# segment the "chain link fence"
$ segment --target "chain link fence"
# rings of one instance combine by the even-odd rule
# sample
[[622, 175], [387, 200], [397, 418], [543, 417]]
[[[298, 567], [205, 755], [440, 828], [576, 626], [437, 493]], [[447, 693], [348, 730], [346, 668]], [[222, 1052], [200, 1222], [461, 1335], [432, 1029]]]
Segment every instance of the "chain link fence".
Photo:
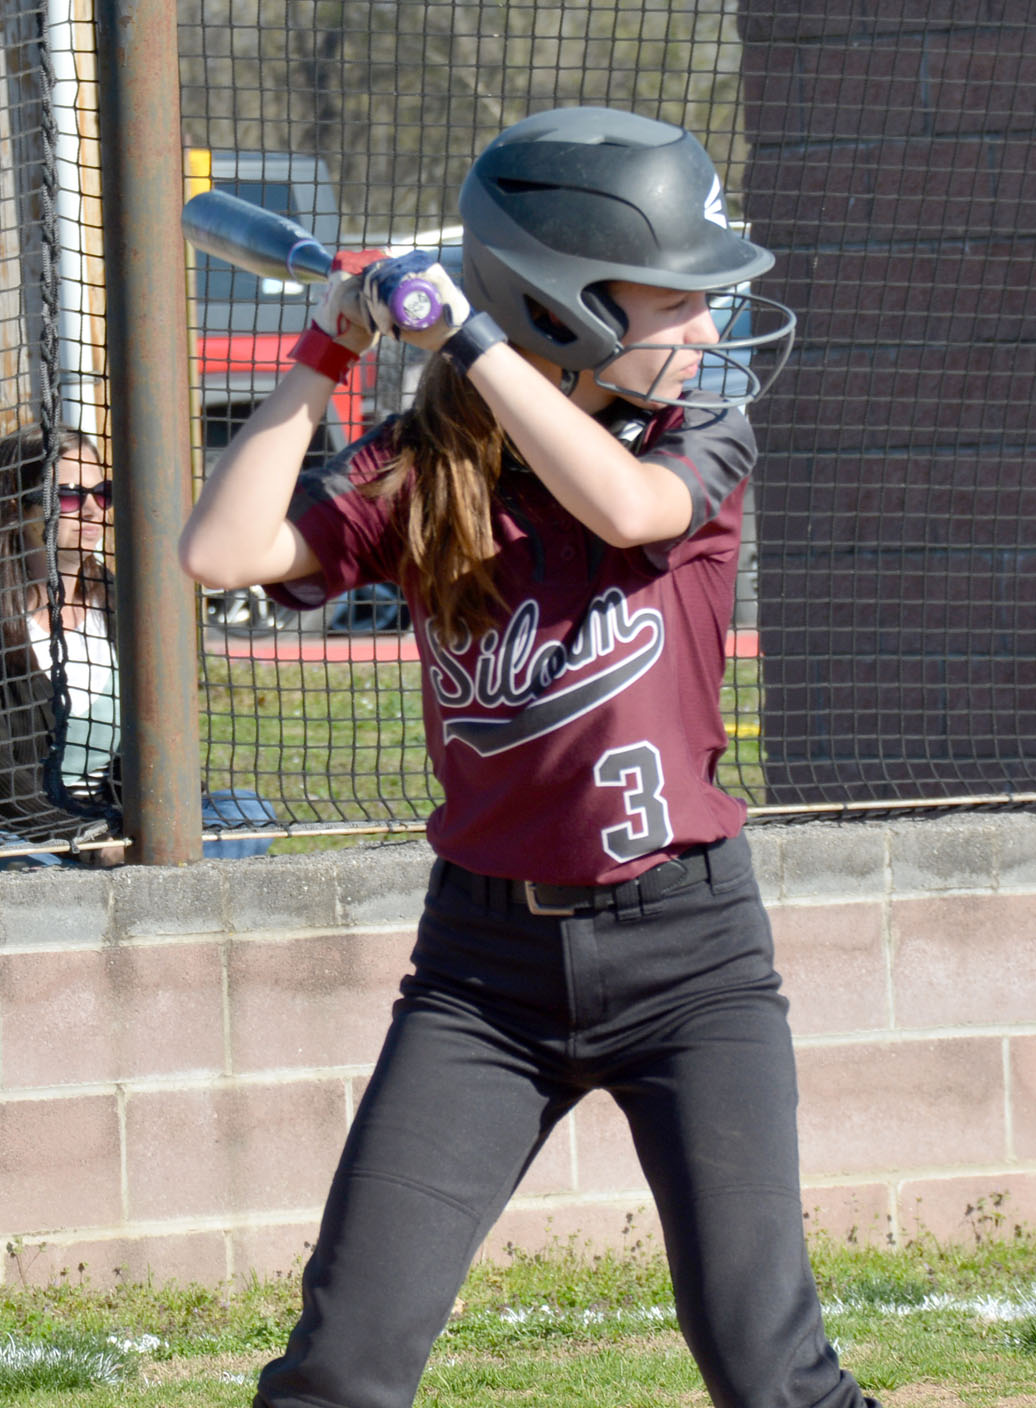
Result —
[[[1030, 805], [1036, 796], [1036, 493], [1026, 472], [1033, 436], [1033, 125], [1036, 22], [1014, 8], [916, 0], [908, 5], [717, 0], [696, 4], [340, 3], [318, 0], [180, 0], [178, 22], [185, 197], [213, 185], [295, 218], [329, 247], [431, 247], [457, 258], [456, 194], [471, 159], [501, 127], [533, 111], [577, 102], [616, 106], [688, 126], [702, 139], [726, 182], [732, 212], [778, 259], [756, 290], [796, 309], [802, 334], [776, 389], [751, 412], [763, 452], [746, 523], [723, 706], [730, 741], [720, 778], [760, 819], [954, 805]], [[207, 790], [255, 791], [270, 804], [290, 847], [314, 844], [313, 835], [419, 828], [438, 799], [424, 750], [417, 657], [405, 605], [387, 583], [299, 616], [282, 612], [261, 590], [199, 593], [201, 776]], [[43, 417], [86, 428], [107, 463], [105, 350], [102, 265], [93, 58], [82, 0], [68, 0], [64, 18], [24, 3], [5, 22], [0, 92], [0, 309], [4, 434]], [[307, 317], [311, 288], [257, 277], [188, 251], [189, 367], [197, 479], [276, 380]], [[383, 343], [334, 401], [309, 453], [322, 459], [409, 398], [420, 358]], [[0, 484], [5, 524], [14, 521], [23, 485]], [[61, 515], [52, 491], [41, 517], [53, 540]], [[53, 599], [60, 575], [53, 560], [43, 573]]]
[[[258, 8], [207, 4], [180, 9], [183, 124], [201, 174], [209, 152], [215, 185], [291, 215], [332, 247], [430, 247], [457, 254], [456, 194], [471, 160], [500, 128], [537, 108], [588, 102], [634, 109], [707, 132], [710, 152], [738, 197], [747, 152], [740, 128], [740, 49], [736, 6], [713, 3], [690, 11], [674, 5], [262, 5]], [[257, 592], [204, 596], [206, 764], [212, 779], [244, 778], [276, 803], [291, 826], [419, 823], [438, 799], [424, 750], [416, 653], [405, 610], [386, 586], [306, 616], [283, 615]], [[218, 304], [212, 259], [196, 266], [193, 322], [199, 351], [202, 438], [211, 454], [273, 381], [272, 368], [249, 380], [251, 335], [267, 338], [266, 369], [287, 351], [306, 319], [306, 288], [257, 290], [255, 277], [222, 267]], [[374, 420], [403, 406], [419, 375], [420, 360], [384, 343], [353, 394], [340, 393], [311, 453], [322, 456]], [[743, 631], [731, 667], [727, 709], [735, 746], [725, 778], [736, 789], [759, 781], [758, 663], [753, 629]], [[238, 363], [217, 368], [207, 349], [230, 328], [242, 350]], [[754, 627], [754, 560], [747, 546], [739, 621]]]
[[765, 806], [871, 808], [893, 799], [934, 806], [951, 798], [1032, 799], [1036, 756], [1036, 491], [1029, 471], [1035, 424], [1031, 394], [1036, 310], [1032, 280], [1036, 210], [1034, 150], [1036, 17], [1029, 6], [945, 3], [784, 5], [745, 0], [741, 15], [743, 108], [752, 154], [745, 181], [746, 209], [757, 237], [782, 252], [765, 288], [797, 309], [801, 333], [793, 363], [754, 417], [764, 453], [758, 485]]

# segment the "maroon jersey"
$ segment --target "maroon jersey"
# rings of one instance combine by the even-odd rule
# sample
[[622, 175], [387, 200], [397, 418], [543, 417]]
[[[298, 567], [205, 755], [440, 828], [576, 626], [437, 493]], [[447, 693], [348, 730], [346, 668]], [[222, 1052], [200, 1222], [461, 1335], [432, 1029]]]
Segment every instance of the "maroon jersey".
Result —
[[289, 514], [321, 562], [322, 575], [269, 588], [278, 600], [304, 609], [357, 585], [397, 581], [407, 597], [423, 668], [423, 703], [427, 748], [446, 798], [428, 822], [428, 839], [438, 854], [479, 873], [560, 884], [604, 884], [630, 878], [691, 845], [737, 834], [744, 820], [745, 806], [715, 785], [716, 765], [728, 742], [718, 706], [737, 568], [745, 484], [756, 454], [751, 429], [738, 411], [713, 416], [672, 408], [651, 418], [634, 453], [672, 468], [692, 490], [693, 516], [690, 534], [675, 543], [633, 550], [610, 547], [559, 505], [533, 474], [517, 467], [504, 471], [495, 498], [495, 581], [505, 603], [496, 627], [479, 638], [448, 647], [399, 565], [399, 543], [388, 500], [356, 493], [354, 486], [377, 475], [389, 456], [389, 422], [322, 469], [301, 475]]

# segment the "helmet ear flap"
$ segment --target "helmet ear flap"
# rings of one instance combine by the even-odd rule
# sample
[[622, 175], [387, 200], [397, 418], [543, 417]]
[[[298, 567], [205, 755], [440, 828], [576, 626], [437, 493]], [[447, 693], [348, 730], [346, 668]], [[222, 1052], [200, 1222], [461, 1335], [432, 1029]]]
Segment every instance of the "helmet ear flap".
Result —
[[584, 306], [608, 328], [613, 332], [618, 343], [628, 330], [628, 317], [611, 294], [606, 283], [601, 282], [589, 285], [582, 290], [582, 299]]

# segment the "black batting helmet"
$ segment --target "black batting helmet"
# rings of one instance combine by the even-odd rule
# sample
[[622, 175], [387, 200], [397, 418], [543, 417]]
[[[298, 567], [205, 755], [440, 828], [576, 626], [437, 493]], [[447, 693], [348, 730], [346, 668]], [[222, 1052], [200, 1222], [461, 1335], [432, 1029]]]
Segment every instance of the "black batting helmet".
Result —
[[501, 132], [476, 159], [461, 188], [459, 206], [463, 227], [463, 289], [474, 306], [491, 314], [515, 346], [542, 355], [570, 372], [600, 367], [618, 356], [626, 320], [603, 286], [613, 279], [683, 290], [719, 290], [745, 283], [772, 267], [773, 254], [731, 230], [722, 185], [711, 159], [699, 141], [679, 126], [604, 107], [570, 107], [532, 115]]

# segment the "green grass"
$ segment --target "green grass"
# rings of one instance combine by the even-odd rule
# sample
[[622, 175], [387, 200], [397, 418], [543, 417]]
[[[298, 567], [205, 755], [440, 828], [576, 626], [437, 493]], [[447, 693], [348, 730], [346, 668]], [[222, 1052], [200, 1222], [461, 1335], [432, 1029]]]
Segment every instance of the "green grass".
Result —
[[731, 742], [719, 765], [718, 780], [727, 791], [753, 805], [763, 804], [764, 798], [761, 746], [761, 660], [754, 658], [737, 658], [728, 662], [720, 699], [721, 713]]
[[[507, 1260], [473, 1267], [446, 1331], [437, 1343], [418, 1398], [418, 1408], [542, 1408], [707, 1408], [701, 1379], [678, 1334], [665, 1258], [628, 1224], [629, 1246], [599, 1255], [573, 1239], [535, 1255], [515, 1251]], [[179, 1408], [247, 1406], [259, 1367], [280, 1348], [298, 1310], [298, 1272], [233, 1288], [121, 1283], [106, 1291], [91, 1286], [88, 1267], [43, 1287], [15, 1283], [0, 1290], [0, 1404], [31, 1408]], [[1024, 1228], [991, 1230], [979, 1215], [971, 1219], [973, 1242], [943, 1245], [922, 1233], [901, 1247], [877, 1247], [811, 1237], [811, 1253], [829, 1333], [845, 1363], [872, 1396], [900, 1395], [913, 1407], [1009, 1408], [1013, 1401], [1031, 1403], [1036, 1386], [1036, 1237]], [[19, 1248], [9, 1263], [9, 1283], [20, 1265], [31, 1282], [31, 1253]], [[108, 1355], [107, 1379], [83, 1369], [99, 1353]], [[20, 1367], [35, 1359], [33, 1377]]]
[[[420, 675], [417, 663], [268, 662], [205, 656], [202, 695], [202, 746], [209, 787], [252, 786], [272, 800], [286, 823], [299, 826], [388, 827], [391, 822], [421, 823], [442, 796], [428, 765], [421, 713]], [[762, 800], [758, 660], [740, 659], [729, 663], [720, 703], [731, 742], [720, 766], [719, 780], [726, 789], [752, 803]], [[300, 836], [274, 842], [274, 853], [353, 845], [356, 836]]]
[[116, 1385], [122, 1383], [132, 1371], [129, 1351], [110, 1341], [108, 1337], [61, 1330], [43, 1339], [16, 1339], [12, 1336], [0, 1341], [0, 1399], [18, 1403], [24, 1395], [38, 1389], [48, 1393], [90, 1389], [96, 1385]]
[[280, 778], [300, 824], [343, 819], [355, 822], [392, 817], [409, 820], [429, 810], [429, 779], [421, 720], [418, 665], [405, 663], [361, 665], [290, 662], [267, 663], [207, 657], [202, 720], [202, 738], [212, 786], [228, 785], [231, 781], [266, 789]]
[[[427, 759], [422, 721], [419, 666], [413, 663], [266, 662], [206, 656], [202, 686], [202, 755], [209, 787], [252, 786], [271, 801], [287, 826], [387, 829], [394, 823], [420, 824], [441, 797]], [[273, 854], [354, 845], [358, 836], [346, 834], [302, 835], [274, 841]], [[369, 839], [370, 831], [364, 829], [358, 839]]]

